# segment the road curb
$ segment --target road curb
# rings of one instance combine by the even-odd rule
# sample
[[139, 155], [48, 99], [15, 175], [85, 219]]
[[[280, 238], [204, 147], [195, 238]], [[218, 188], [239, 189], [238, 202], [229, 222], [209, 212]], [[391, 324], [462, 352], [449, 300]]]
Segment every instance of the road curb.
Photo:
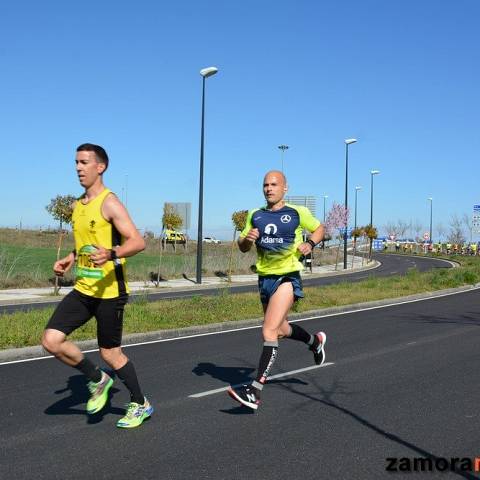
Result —
[[[147, 287], [143, 290], [136, 290], [131, 292], [129, 296], [131, 301], [146, 298], [148, 302], [149, 295], [156, 295], [160, 293], [183, 293], [215, 289], [228, 289], [233, 287], [252, 286], [258, 285], [258, 279], [249, 281], [235, 282], [230, 283], [226, 281], [217, 283], [196, 285], [196, 284], [175, 287], [163, 286], [156, 288]], [[6, 307], [18, 305], [27, 306], [32, 305], [32, 308], [43, 306], [48, 307], [55, 306], [63, 300], [64, 294], [60, 296], [47, 295], [34, 298], [20, 299], [0, 300], [0, 307]], [[348, 275], [370, 270], [375, 269], [381, 266], [381, 262], [377, 260], [373, 260], [370, 265], [363, 266], [353, 269], [331, 271], [333, 272], [311, 273], [304, 272], [303, 280]]]
[[[219, 332], [234, 331], [239, 329], [260, 326], [264, 318], [255, 318], [236, 321], [227, 321], [219, 323], [175, 329], [125, 335], [122, 342], [124, 347], [139, 345], [146, 342], [152, 342], [171, 339], [187, 338], [193, 335], [198, 335]], [[342, 306], [307, 311], [300, 313], [293, 313], [289, 315], [289, 320], [294, 321], [308, 318], [339, 314], [389, 305], [396, 305], [408, 302], [430, 299], [443, 296], [475, 290], [480, 288], [480, 283], [478, 284], [429, 292], [402, 297], [390, 298]], [[40, 346], [26, 347], [0, 350], [0, 363], [5, 362], [52, 357]], [[97, 340], [75, 342], [83, 352], [98, 349]]]

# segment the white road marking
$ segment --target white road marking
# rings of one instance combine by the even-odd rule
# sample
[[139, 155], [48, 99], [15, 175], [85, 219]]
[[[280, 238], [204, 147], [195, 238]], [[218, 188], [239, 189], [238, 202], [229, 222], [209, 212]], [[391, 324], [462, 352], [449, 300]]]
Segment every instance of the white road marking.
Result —
[[[333, 365], [335, 364], [332, 362], [327, 362], [322, 365], [316, 365], [295, 370], [281, 373], [268, 377], [268, 380], [276, 379], [316, 369], [322, 368]], [[219, 393], [226, 391], [230, 386], [228, 386], [215, 389], [211, 390], [189, 395], [189, 398], [199, 398]], [[233, 389], [240, 386], [243, 384], [232, 385]]]
[[[352, 314], [395, 306], [406, 304], [419, 302], [471, 292], [480, 289], [479, 285], [466, 290], [436, 295], [424, 298], [401, 301], [383, 305], [368, 307], [346, 311], [308, 317], [297, 319], [292, 319], [291, 322], [296, 323], [312, 320], [332, 317]], [[175, 341], [211, 335], [216, 335], [246, 330], [262, 328], [262, 324], [247, 327], [233, 328], [226, 330], [189, 335], [178, 337], [164, 339], [160, 339], [142, 342], [122, 345], [122, 348], [133, 347], [165, 342]], [[1, 361], [0, 366], [46, 359], [55, 358], [52, 356], [42, 356], [33, 358], [2, 362]], [[84, 353], [98, 352], [98, 349], [84, 350]]]

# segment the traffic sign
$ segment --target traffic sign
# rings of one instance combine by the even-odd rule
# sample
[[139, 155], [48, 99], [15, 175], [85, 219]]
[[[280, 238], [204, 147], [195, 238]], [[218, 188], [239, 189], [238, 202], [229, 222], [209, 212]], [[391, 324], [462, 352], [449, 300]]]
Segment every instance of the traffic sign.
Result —
[[372, 246], [375, 251], [380, 251], [384, 249], [384, 245], [382, 240], [375, 239], [373, 240], [373, 244]]
[[479, 234], [480, 232], [480, 204], [473, 205], [473, 206], [472, 229], [474, 233]]

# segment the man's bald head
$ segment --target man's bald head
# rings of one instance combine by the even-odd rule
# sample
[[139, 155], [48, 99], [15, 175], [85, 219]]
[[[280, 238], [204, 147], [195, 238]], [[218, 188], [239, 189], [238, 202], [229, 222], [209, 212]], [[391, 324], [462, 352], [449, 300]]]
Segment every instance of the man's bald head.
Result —
[[282, 182], [284, 186], [287, 186], [287, 181], [286, 177], [283, 173], [283, 172], [276, 170], [271, 170], [266, 173], [264, 177], [264, 184], [267, 179], [267, 177], [275, 177]]
[[268, 205], [272, 207], [275, 205], [280, 205], [280, 206], [284, 203], [283, 198], [287, 190], [287, 183], [285, 175], [281, 171], [273, 170], [266, 173], [263, 183], [263, 192]]

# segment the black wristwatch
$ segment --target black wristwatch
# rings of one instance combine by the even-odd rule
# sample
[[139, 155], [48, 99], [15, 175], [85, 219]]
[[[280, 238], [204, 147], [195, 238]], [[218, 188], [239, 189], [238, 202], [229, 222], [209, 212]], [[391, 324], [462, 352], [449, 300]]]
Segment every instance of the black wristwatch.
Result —
[[311, 245], [312, 249], [312, 251], [314, 247], [315, 249], [316, 243], [314, 242], [310, 239], [309, 239], [305, 242], [308, 243]]
[[110, 260], [114, 261], [115, 260], [118, 258], [117, 255], [116, 250], [114, 249], [110, 249]]

